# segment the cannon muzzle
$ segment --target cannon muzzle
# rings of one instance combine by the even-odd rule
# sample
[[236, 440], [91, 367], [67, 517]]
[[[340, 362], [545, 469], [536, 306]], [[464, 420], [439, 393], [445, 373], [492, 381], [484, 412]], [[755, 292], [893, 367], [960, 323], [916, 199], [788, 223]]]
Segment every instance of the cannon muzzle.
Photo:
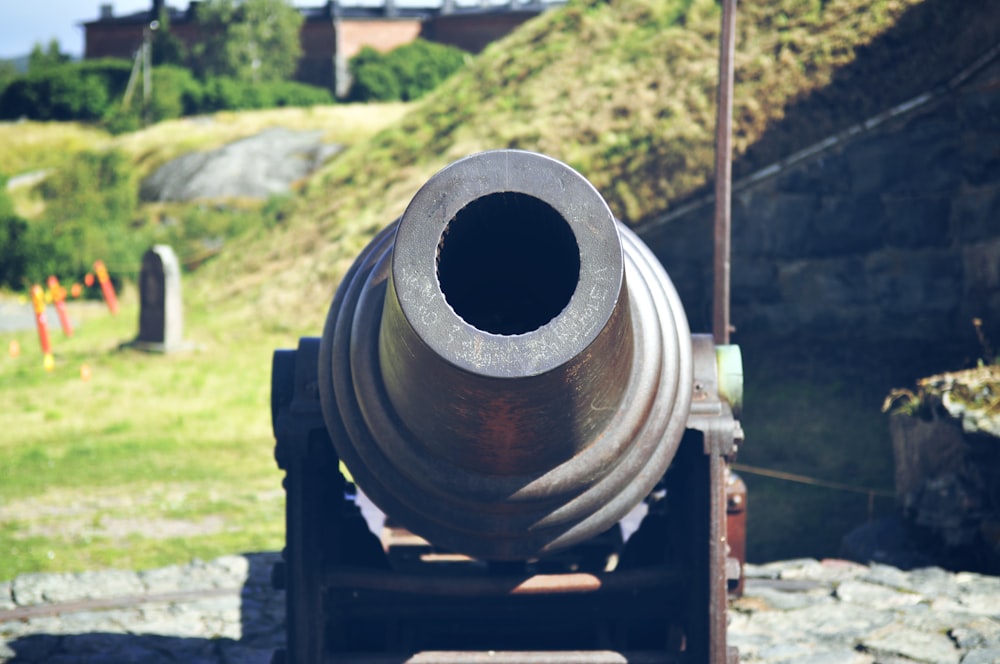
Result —
[[376, 237], [358, 258], [333, 299], [320, 346], [319, 387], [323, 416], [338, 453], [360, 488], [390, 517], [436, 545], [485, 559], [528, 559], [606, 531], [649, 494], [670, 464], [686, 426], [692, 398], [692, 342], [682, 305], [666, 273], [642, 242], [614, 218], [602, 197], [582, 175], [556, 160], [529, 152], [505, 150], [476, 154], [449, 165], [420, 189], [399, 220]]

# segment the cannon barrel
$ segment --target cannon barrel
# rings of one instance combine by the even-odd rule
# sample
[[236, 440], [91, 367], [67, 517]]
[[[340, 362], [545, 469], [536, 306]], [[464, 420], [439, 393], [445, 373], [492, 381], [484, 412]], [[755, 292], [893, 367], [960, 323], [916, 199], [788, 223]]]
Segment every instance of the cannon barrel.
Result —
[[614, 218], [603, 198], [583, 176], [557, 160], [524, 151], [500, 150], [471, 155], [441, 170], [419, 190], [399, 220], [376, 237], [356, 260], [334, 297], [320, 344], [318, 384], [323, 417], [338, 454], [363, 492], [391, 518], [438, 546], [489, 560], [528, 559], [578, 542], [610, 528], [649, 494], [669, 466], [690, 418], [693, 379], [692, 340], [682, 305], [667, 274], [641, 241]]

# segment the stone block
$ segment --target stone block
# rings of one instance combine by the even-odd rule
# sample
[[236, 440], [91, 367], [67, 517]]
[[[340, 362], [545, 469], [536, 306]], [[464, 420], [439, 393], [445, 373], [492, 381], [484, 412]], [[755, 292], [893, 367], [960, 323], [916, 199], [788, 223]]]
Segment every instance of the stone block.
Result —
[[777, 176], [775, 187], [778, 192], [794, 194], [845, 195], [852, 193], [849, 166], [842, 153], [829, 152], [787, 170]]
[[969, 651], [961, 660], [961, 664], [995, 664], [1000, 661], [1000, 647], [984, 648]]
[[880, 195], [872, 193], [851, 196], [828, 196], [821, 198], [819, 206], [811, 220], [811, 225], [808, 242], [803, 246], [802, 255], [823, 257], [862, 253], [871, 251], [881, 247], [884, 241], [885, 215]]
[[795, 261], [780, 265], [778, 269], [778, 284], [784, 301], [800, 307], [805, 319], [825, 317], [824, 313], [835, 309], [842, 313], [869, 301], [867, 275], [862, 259], [853, 257]]
[[846, 152], [850, 165], [852, 188], [855, 194], [866, 193], [884, 194], [888, 192], [905, 193], [949, 192], [960, 186], [960, 130], [952, 109], [946, 106], [913, 118], [895, 130], [872, 134], [851, 145]]
[[956, 98], [957, 111], [963, 128], [968, 131], [987, 132], [1000, 131], [1000, 116], [997, 112], [997, 108], [1000, 108], [1000, 91], [994, 86], [987, 86], [986, 85], [965, 88]]
[[847, 580], [842, 582], [837, 586], [836, 595], [841, 600], [849, 603], [860, 604], [876, 608], [892, 608], [916, 604], [923, 600], [922, 596], [915, 593], [898, 590], [879, 584], [857, 580]]
[[947, 250], [928, 249], [917, 251], [888, 250], [870, 254], [863, 262], [871, 298], [882, 309], [891, 314], [914, 315], [930, 312], [940, 315], [957, 312], [961, 302], [963, 269], [960, 256]]
[[809, 246], [812, 220], [819, 208], [819, 196], [814, 194], [752, 193], [746, 192], [733, 198], [733, 232], [732, 243], [734, 255], [753, 257], [791, 258], [801, 256], [804, 247]]
[[906, 175], [907, 167], [906, 161], [909, 156], [899, 150], [901, 138], [897, 135], [885, 133], [870, 135], [856, 141], [845, 152], [845, 158], [849, 167], [849, 180], [854, 194], [869, 193], [880, 194], [901, 189], [899, 185]]
[[887, 195], [882, 198], [885, 221], [885, 238], [887, 246], [903, 248], [944, 247], [949, 241], [951, 206], [951, 196], [947, 194], [929, 194], [919, 193], [910, 195]]
[[977, 188], [967, 187], [957, 194], [953, 202], [953, 216], [952, 225], [956, 232], [957, 239], [962, 242], [971, 242], [1000, 236], [1000, 187], [983, 187]]
[[778, 268], [774, 261], [749, 257], [732, 261], [731, 272], [732, 287], [731, 294], [733, 303], [760, 302], [774, 302], [780, 297], [777, 281]]
[[961, 160], [961, 173], [967, 183], [974, 186], [981, 186], [1000, 183], [1000, 131], [994, 132], [970, 132], [963, 137]]
[[859, 644], [866, 650], [879, 654], [894, 655], [904, 657], [912, 661], [939, 664], [959, 663], [961, 654], [952, 641], [945, 635], [915, 630], [894, 624], [863, 637]]
[[[1000, 290], [1000, 236], [993, 239], [967, 245], [963, 249], [962, 259], [965, 282], [965, 293], [986, 293]], [[1000, 226], [1000, 218], [996, 221]]]

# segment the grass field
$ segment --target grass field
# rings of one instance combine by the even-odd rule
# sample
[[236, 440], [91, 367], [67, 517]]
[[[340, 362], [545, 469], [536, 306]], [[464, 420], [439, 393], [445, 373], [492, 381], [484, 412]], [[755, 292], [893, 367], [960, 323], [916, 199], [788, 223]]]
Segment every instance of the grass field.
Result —
[[[236, 552], [280, 549], [283, 541], [283, 493], [273, 457], [269, 407], [270, 356], [274, 348], [293, 345], [298, 339], [259, 331], [221, 329], [203, 311], [190, 310], [186, 337], [198, 344], [192, 352], [162, 355], [118, 349], [119, 344], [135, 336], [138, 327], [135, 299], [126, 291], [121, 312], [114, 318], [95, 303], [74, 306], [73, 315], [81, 322], [70, 340], [57, 329], [51, 331], [56, 353], [56, 368], [46, 373], [34, 331], [1, 334], [3, 350], [0, 369], [0, 580], [31, 571], [153, 566]], [[7, 353], [11, 339], [20, 342], [21, 355], [14, 359]], [[90, 380], [80, 378], [83, 365], [90, 367]]]

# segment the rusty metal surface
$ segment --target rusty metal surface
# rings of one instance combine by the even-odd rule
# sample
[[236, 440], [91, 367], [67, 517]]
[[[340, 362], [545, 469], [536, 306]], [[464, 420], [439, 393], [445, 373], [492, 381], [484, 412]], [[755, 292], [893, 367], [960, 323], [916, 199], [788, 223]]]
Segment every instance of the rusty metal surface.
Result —
[[731, 230], [732, 150], [733, 63], [735, 46], [735, 24], [737, 0], [722, 0], [722, 18], [719, 60], [719, 76], [717, 100], [715, 187], [713, 298], [713, 333], [716, 343], [721, 345], [729, 343], [731, 327], [730, 318]]
[[713, 453], [708, 457], [710, 478], [707, 489], [710, 493], [708, 590], [709, 636], [708, 662], [722, 662], [728, 660], [728, 650], [726, 637], [727, 619], [727, 592], [728, 584], [725, 567], [727, 551], [725, 486], [724, 479], [725, 463], [723, 454]]
[[[340, 288], [330, 312], [321, 347], [319, 386], [325, 416], [339, 454], [360, 486], [375, 503], [414, 532], [446, 548], [488, 559], [524, 559], [563, 547], [605, 531], [646, 496], [666, 470], [684, 428], [690, 398], [692, 362], [686, 316], [668, 276], [639, 238], [614, 220], [602, 198], [584, 178], [560, 162], [536, 154], [507, 150], [473, 155], [446, 168], [420, 190], [397, 225], [372, 241]], [[579, 268], [571, 259], [557, 261], [578, 280], [570, 298], [543, 296], [534, 314], [522, 321], [514, 311], [499, 315], [500, 322], [484, 322], [481, 311], [470, 312], [442, 284], [443, 263], [459, 213], [486, 200], [491, 204], [468, 223], [483, 225], [482, 238], [455, 238], [467, 252], [486, 252], [497, 245], [491, 227], [526, 215], [512, 248], [533, 243], [535, 227], [559, 229], [541, 232], [551, 253], [579, 255]], [[495, 266], [484, 259], [451, 266], [451, 281], [480, 279], [477, 268], [505, 269], [500, 281], [514, 280], [521, 264], [516, 253]], [[499, 335], [489, 329], [518, 332]]]
[[728, 547], [728, 560], [735, 561], [733, 573], [729, 573], [727, 560], [727, 576], [729, 580], [729, 592], [736, 596], [742, 596], [744, 587], [744, 578], [742, 571], [746, 562], [746, 529], [747, 507], [747, 486], [740, 476], [727, 466], [725, 472], [726, 508], [726, 528]]
[[375, 590], [408, 594], [420, 594], [457, 597], [533, 595], [540, 594], [580, 594], [630, 592], [637, 588], [662, 588], [677, 584], [683, 576], [682, 570], [661, 567], [603, 574], [575, 573], [501, 577], [495, 576], [462, 576], [402, 574], [340, 567], [325, 575], [324, 582], [329, 588]]
[[622, 652], [606, 651], [429, 651], [417, 653], [355, 655], [337, 658], [333, 660], [339, 664], [551, 664], [670, 664], [681, 660], [658, 652], [642, 651], [628, 651]]

